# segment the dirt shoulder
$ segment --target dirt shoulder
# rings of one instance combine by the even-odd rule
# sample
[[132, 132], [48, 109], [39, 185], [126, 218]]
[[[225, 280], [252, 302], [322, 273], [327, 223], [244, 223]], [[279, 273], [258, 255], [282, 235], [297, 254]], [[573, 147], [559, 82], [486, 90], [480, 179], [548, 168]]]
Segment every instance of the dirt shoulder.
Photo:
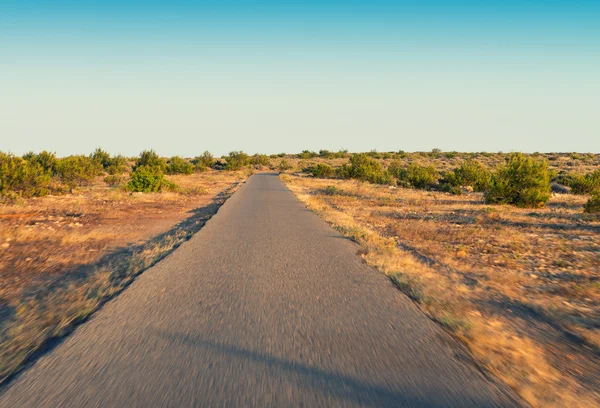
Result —
[[63, 336], [131, 282], [134, 277], [161, 259], [198, 231], [248, 176], [242, 172], [208, 172], [168, 177], [181, 187], [178, 192], [152, 193], [129, 193], [117, 188], [108, 188], [100, 180], [90, 188], [78, 190], [72, 194], [22, 200], [13, 204], [0, 206], [0, 379], [6, 380], [51, 340]]
[[428, 314], [467, 345], [482, 368], [508, 385], [533, 406], [597, 406], [600, 402], [600, 288], [598, 270], [600, 263], [600, 223], [597, 218], [582, 215], [585, 198], [571, 195], [555, 195], [546, 208], [531, 210], [499, 205], [484, 205], [480, 194], [470, 193], [461, 196], [376, 185], [361, 182], [282, 175], [282, 179], [301, 201], [341, 232], [360, 244], [362, 258], [386, 274]]

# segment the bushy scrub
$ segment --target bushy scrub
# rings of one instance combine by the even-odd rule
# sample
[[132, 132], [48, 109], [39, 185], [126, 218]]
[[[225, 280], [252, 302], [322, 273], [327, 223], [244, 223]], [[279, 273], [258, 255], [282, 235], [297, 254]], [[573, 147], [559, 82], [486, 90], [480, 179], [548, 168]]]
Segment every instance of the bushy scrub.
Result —
[[168, 161], [166, 169], [167, 174], [192, 174], [194, 171], [194, 166], [193, 164], [178, 156], [174, 156]]
[[239, 170], [243, 167], [249, 165], [250, 159], [248, 155], [242, 151], [232, 151], [226, 158], [226, 164], [225, 169], [231, 171], [235, 170]]
[[489, 184], [491, 173], [484, 165], [477, 161], [472, 159], [464, 162], [458, 167], [451, 171], [444, 174], [440, 181], [440, 186], [441, 190], [455, 193], [456, 194], [461, 194], [464, 187], [472, 187], [474, 191], [484, 191]]
[[600, 214], [600, 189], [593, 192], [591, 197], [590, 198], [584, 206], [584, 212], [594, 214]]
[[593, 173], [584, 175], [578, 174], [570, 174], [564, 178], [564, 183], [571, 188], [572, 194], [589, 194], [600, 188], [600, 169], [596, 169]]
[[270, 161], [268, 156], [264, 154], [254, 154], [250, 159], [250, 164], [251, 164], [255, 166], [268, 166], [270, 165]]
[[211, 168], [214, 166], [215, 162], [213, 155], [208, 151], [206, 151], [200, 156], [195, 157], [192, 161], [192, 163], [197, 171], [204, 171], [209, 168]]
[[103, 169], [101, 164], [93, 159], [92, 157], [83, 155], [76, 155], [59, 159], [56, 164], [55, 174], [61, 183], [72, 189], [78, 186], [82, 186], [91, 184], [96, 176], [102, 174]]
[[97, 148], [91, 155], [92, 160], [93, 160], [100, 164], [104, 170], [110, 175], [116, 175], [124, 173], [127, 169], [127, 159], [121, 155], [112, 156], [107, 152], [101, 149], [102, 148]]
[[38, 164], [43, 170], [43, 171], [49, 174], [53, 174], [54, 173], [57, 160], [55, 153], [46, 151], [38, 153], [29, 152], [23, 155], [23, 159], [27, 160], [27, 162], [33, 165]]
[[118, 175], [122, 174], [127, 171], [128, 166], [126, 158], [121, 155], [116, 156], [112, 157], [108, 160], [106, 164], [105, 171], [110, 175]]
[[333, 176], [335, 172], [334, 168], [328, 164], [322, 163], [317, 164], [304, 169], [303, 171], [311, 174], [315, 177], [322, 178], [328, 178]]
[[177, 186], [173, 183], [167, 180], [166, 179], [163, 172], [156, 166], [139, 166], [132, 172], [130, 180], [127, 185], [127, 190], [134, 192], [160, 192], [166, 190], [174, 190]]
[[279, 171], [284, 171], [288, 170], [292, 168], [292, 166], [287, 160], [283, 159], [284, 160], [281, 160], [278, 167], [279, 167]]
[[45, 170], [39, 162], [35, 161], [29, 161], [13, 155], [0, 152], [0, 196], [7, 197], [14, 195], [26, 197], [37, 196], [42, 196], [48, 194], [48, 186], [50, 182], [50, 172]]
[[430, 166], [422, 166], [415, 163], [412, 163], [405, 167], [398, 161], [393, 161], [390, 165], [388, 169], [391, 175], [398, 179], [399, 184], [409, 185], [418, 189], [429, 189], [434, 187], [437, 185], [439, 174], [435, 168]]
[[148, 167], [157, 169], [161, 172], [165, 172], [167, 165], [166, 161], [162, 158], [153, 150], [146, 150], [141, 152], [135, 163], [134, 171], [140, 167]]
[[303, 150], [301, 153], [297, 154], [297, 157], [301, 159], [309, 159], [313, 158], [318, 157], [318, 154], [315, 152], [307, 150]]
[[489, 184], [485, 192], [484, 197], [486, 203], [510, 204], [522, 207], [542, 207], [549, 199], [551, 195], [551, 174], [548, 168], [548, 164], [546, 160], [526, 156], [520, 153], [515, 153], [510, 155], [505, 166], [502, 167], [492, 174]]
[[95, 148], [97, 149], [93, 152], [91, 156], [93, 160], [101, 164], [104, 169], [105, 169], [110, 165], [110, 161], [111, 157], [109, 153], [105, 151], [100, 148]]
[[350, 157], [350, 165], [345, 164], [337, 170], [337, 175], [342, 178], [349, 178], [367, 181], [372, 183], [381, 184], [391, 184], [393, 180], [392, 176], [389, 172], [384, 170], [380, 162], [374, 159], [364, 152]]
[[328, 185], [330, 186], [326, 186], [324, 192], [325, 195], [333, 195], [340, 194], [341, 191], [336, 187], [332, 185]]

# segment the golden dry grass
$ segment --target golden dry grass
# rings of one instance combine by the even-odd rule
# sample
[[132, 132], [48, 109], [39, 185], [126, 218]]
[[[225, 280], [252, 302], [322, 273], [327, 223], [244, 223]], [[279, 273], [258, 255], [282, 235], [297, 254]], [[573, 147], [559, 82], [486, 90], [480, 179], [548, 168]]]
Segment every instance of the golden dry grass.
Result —
[[209, 171], [185, 176], [169, 176], [181, 187], [177, 192], [132, 194], [119, 189], [108, 188], [100, 181], [91, 188], [81, 189], [72, 194], [25, 200], [9, 205], [0, 206], [0, 379], [7, 378], [51, 339], [64, 335], [108, 299], [120, 291], [138, 274], [165, 256], [195, 233], [247, 176], [244, 172], [224, 172]]
[[[431, 317], [468, 345], [474, 356], [483, 368], [510, 386], [532, 406], [598, 406], [600, 402], [600, 281], [600, 221], [581, 212], [586, 198], [568, 195], [554, 196], [546, 208], [534, 210], [483, 204], [481, 195], [472, 193], [460, 196], [375, 185], [354, 181], [316, 179], [285, 174], [281, 176], [290, 189], [309, 207], [345, 235], [357, 240], [366, 261], [385, 273]], [[327, 186], [333, 186], [337, 189], [326, 191]]]

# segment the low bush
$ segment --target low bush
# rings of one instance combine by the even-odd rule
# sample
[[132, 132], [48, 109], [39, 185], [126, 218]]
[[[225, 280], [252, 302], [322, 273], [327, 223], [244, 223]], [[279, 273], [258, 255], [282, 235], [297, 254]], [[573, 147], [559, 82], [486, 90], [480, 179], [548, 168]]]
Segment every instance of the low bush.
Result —
[[484, 193], [484, 198], [486, 203], [510, 204], [522, 207], [529, 207], [533, 208], [543, 206], [549, 199], [551, 195], [551, 173], [548, 168], [548, 164], [546, 160], [541, 160], [526, 156], [520, 153], [515, 153], [510, 155], [505, 166], [502, 167], [492, 174], [489, 184]]
[[195, 169], [193, 164], [178, 156], [174, 156], [168, 161], [166, 169], [167, 174], [192, 174]]
[[288, 170], [292, 168], [292, 165], [286, 160], [284, 159], [280, 161], [279, 166], [279, 171], [284, 171]]
[[90, 156], [80, 155], [75, 155], [59, 159], [56, 164], [55, 173], [57, 177], [63, 184], [71, 189], [80, 186], [88, 185], [92, 183], [94, 178], [102, 174], [103, 169], [101, 164]]
[[35, 161], [30, 162], [14, 155], [0, 152], [0, 196], [7, 197], [14, 195], [25, 197], [38, 196], [42, 196], [48, 194], [48, 186], [50, 182], [50, 173], [44, 169], [40, 163]]
[[29, 152], [23, 155], [23, 159], [27, 160], [30, 164], [36, 164], [40, 165], [44, 172], [50, 174], [54, 173], [57, 160], [55, 153], [46, 151], [41, 151], [43, 152], [37, 153]]
[[153, 150], [146, 150], [141, 152], [139, 156], [136, 160], [135, 165], [133, 169], [134, 171], [140, 167], [150, 167], [158, 169], [161, 172], [165, 172], [167, 165], [166, 161], [162, 158]]
[[474, 191], [485, 191], [489, 184], [490, 180], [490, 172], [486, 167], [476, 160], [468, 160], [450, 172], [446, 172], [439, 181], [441, 190], [457, 194], [461, 194], [463, 188], [472, 187]]
[[392, 184], [393, 180], [391, 173], [383, 169], [382, 164], [365, 153], [361, 153], [350, 156], [350, 165], [345, 164], [338, 169], [336, 173], [341, 178], [349, 178], [367, 181], [372, 183], [381, 184]]
[[584, 212], [589, 213], [596, 214], [600, 214], [600, 190], [595, 190], [590, 198], [584, 206]]
[[328, 164], [322, 163], [318, 163], [320, 164], [303, 169], [303, 172], [311, 173], [314, 177], [323, 178], [328, 178], [333, 176], [335, 172], [334, 168]]
[[297, 154], [297, 157], [301, 159], [308, 159], [318, 157], [318, 154], [315, 152], [307, 150], [303, 150], [301, 153]]
[[114, 174], [115, 175], [109, 175], [104, 178], [105, 183], [110, 186], [112, 187], [120, 185], [123, 179], [122, 176]]
[[126, 172], [128, 167], [127, 160], [126, 158], [120, 155], [112, 157], [108, 160], [105, 170], [109, 175], [117, 175], [122, 174]]
[[101, 164], [104, 169], [106, 169], [111, 163], [111, 157], [109, 153], [105, 151], [100, 148], [96, 148], [96, 149], [92, 154], [91, 156], [93, 160]]
[[268, 166], [270, 165], [270, 161], [268, 156], [264, 154], [254, 154], [250, 159], [250, 164], [251, 164], [255, 166]]
[[592, 173], [584, 175], [578, 174], [570, 174], [563, 178], [563, 183], [571, 188], [572, 193], [580, 195], [589, 194], [600, 188], [600, 169], [597, 169]]
[[204, 171], [208, 168], [211, 168], [215, 165], [215, 161], [212, 154], [208, 151], [206, 151], [200, 156], [198, 156], [193, 159], [192, 158], [192, 163], [197, 171]]
[[409, 185], [418, 189], [431, 189], [437, 185], [439, 174], [435, 168], [430, 166], [422, 166], [415, 163], [412, 163], [405, 167], [398, 161], [393, 161], [390, 165], [388, 169], [391, 175], [398, 179], [399, 184]]
[[241, 168], [246, 166], [250, 163], [250, 159], [247, 154], [242, 151], [232, 151], [226, 158], [226, 164], [225, 169], [231, 171], [236, 170], [240, 170]]
[[134, 192], [160, 192], [166, 190], [174, 190], [178, 187], [173, 183], [167, 180], [159, 167], [153, 166], [139, 166], [132, 172], [130, 180], [127, 185], [127, 190]]
[[328, 185], [330, 186], [326, 186], [324, 192], [325, 195], [335, 195], [340, 193], [340, 190], [336, 187], [332, 185]]

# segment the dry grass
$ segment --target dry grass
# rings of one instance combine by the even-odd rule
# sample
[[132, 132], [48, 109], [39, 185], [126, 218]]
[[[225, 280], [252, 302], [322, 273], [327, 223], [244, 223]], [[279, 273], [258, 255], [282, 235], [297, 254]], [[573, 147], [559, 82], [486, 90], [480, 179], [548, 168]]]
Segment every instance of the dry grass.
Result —
[[[583, 215], [582, 208], [586, 198], [568, 195], [554, 196], [546, 208], [536, 210], [484, 205], [480, 194], [472, 193], [461, 196], [373, 185], [354, 181], [317, 179], [282, 174], [284, 181], [306, 205], [344, 234], [356, 240], [366, 261], [385, 273], [431, 317], [467, 344], [481, 366], [510, 386], [533, 406], [598, 406], [600, 383], [600, 222], [595, 218]], [[335, 192], [325, 190], [327, 186], [336, 186]]]
[[91, 188], [83, 189], [69, 195], [31, 199], [0, 207], [0, 379], [5, 379], [17, 370], [41, 348], [54, 338], [62, 336], [70, 331], [76, 323], [85, 319], [105, 301], [120, 291], [138, 274], [165, 256], [195, 233], [247, 176], [243, 173], [209, 171], [186, 176], [170, 176], [180, 187], [179, 192], [139, 194], [108, 188], [100, 181]]

